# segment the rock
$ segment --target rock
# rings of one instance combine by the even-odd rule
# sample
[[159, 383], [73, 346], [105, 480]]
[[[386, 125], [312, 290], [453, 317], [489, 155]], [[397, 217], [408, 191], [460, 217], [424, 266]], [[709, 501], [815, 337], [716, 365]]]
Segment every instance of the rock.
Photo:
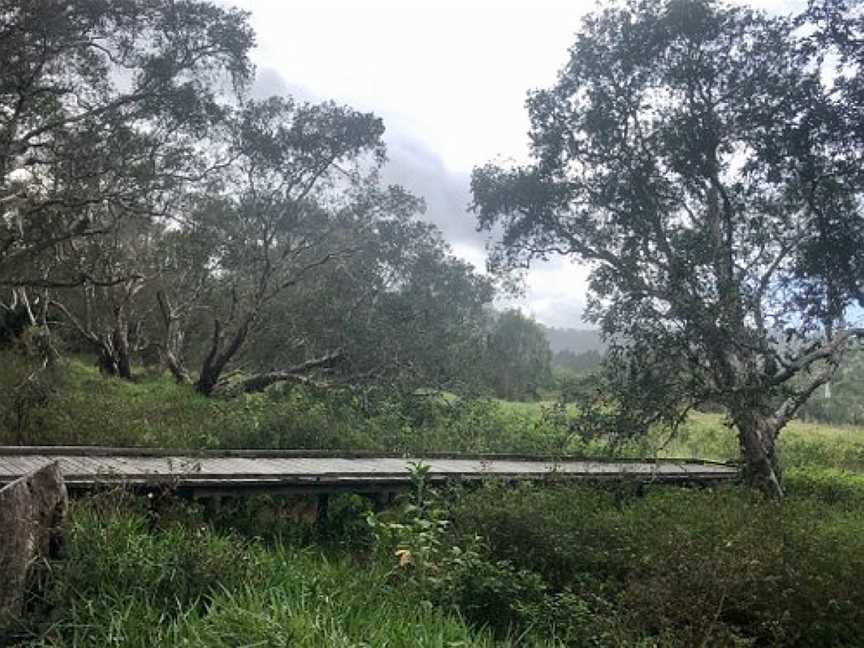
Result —
[[11, 628], [20, 617], [25, 594], [35, 565], [41, 560], [52, 557], [58, 550], [62, 541], [62, 531], [68, 504], [68, 495], [59, 465], [55, 462], [28, 474], [0, 489], [0, 636]]

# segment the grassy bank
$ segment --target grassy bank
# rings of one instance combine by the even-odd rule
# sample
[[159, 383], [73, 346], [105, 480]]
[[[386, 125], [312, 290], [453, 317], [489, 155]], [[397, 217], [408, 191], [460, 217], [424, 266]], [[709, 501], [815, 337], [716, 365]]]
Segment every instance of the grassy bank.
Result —
[[[230, 398], [207, 398], [196, 393], [191, 386], [177, 386], [164, 374], [141, 375], [135, 383], [103, 377], [91, 363], [72, 359], [43, 377], [45, 396], [30, 405], [24, 428], [19, 430], [8, 417], [0, 421], [0, 444], [44, 444], [111, 445], [180, 448], [343, 448], [406, 452], [443, 449], [468, 452], [555, 452], [584, 450], [551, 405], [505, 403], [489, 399], [463, 400], [446, 395], [406, 394], [400, 397], [312, 391], [301, 388], [273, 390], [263, 394], [244, 394]], [[11, 400], [14, 375], [0, 373], [0, 382], [6, 381], [5, 398]], [[5, 403], [11, 413], [12, 403]]]
[[[778, 446], [782, 462], [787, 469], [828, 467], [857, 472], [864, 472], [864, 428], [849, 426], [837, 426], [793, 420], [781, 433]], [[634, 447], [635, 451], [650, 455], [686, 457], [696, 457], [721, 461], [735, 461], [738, 455], [737, 443], [734, 434], [724, 423], [721, 416], [717, 414], [693, 413], [675, 438], [671, 439], [659, 432], [649, 440]]]

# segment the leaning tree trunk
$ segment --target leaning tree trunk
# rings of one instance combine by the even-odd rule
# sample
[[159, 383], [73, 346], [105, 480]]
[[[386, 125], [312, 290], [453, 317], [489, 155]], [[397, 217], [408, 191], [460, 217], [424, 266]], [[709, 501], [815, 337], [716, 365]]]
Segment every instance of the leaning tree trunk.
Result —
[[97, 363], [100, 370], [103, 374], [110, 376], [117, 376], [119, 373], [119, 369], [116, 356], [114, 352], [113, 343], [110, 338], [103, 338], [100, 342], [98, 350], [98, 356]]
[[103, 335], [98, 344], [98, 365], [101, 371], [106, 375], [119, 377], [128, 380], [132, 380], [132, 364], [127, 331], [123, 328], [118, 327], [109, 335]]
[[255, 318], [255, 312], [250, 312], [244, 319], [242, 323], [230, 337], [227, 343], [225, 343], [225, 336], [219, 320], [214, 320], [214, 331], [210, 350], [203, 363], [195, 387], [198, 392], [208, 396], [212, 395], [220, 380], [221, 376], [228, 364], [240, 350], [244, 343]]
[[199, 377], [195, 384], [196, 391], [204, 395], [208, 396], [212, 395], [216, 386], [219, 382], [224, 367], [224, 363], [214, 363], [205, 363], [200, 372]]
[[160, 346], [160, 351], [163, 361], [173, 376], [177, 384], [192, 384], [191, 376], [182, 359], [182, 351], [185, 336], [182, 323], [182, 317], [174, 307], [166, 294], [163, 290], [159, 290], [156, 295], [163, 324], [163, 340]]
[[169, 350], [163, 350], [162, 354], [164, 362], [177, 384], [182, 385], [187, 385], [192, 383], [191, 376], [184, 364], [174, 353]]
[[779, 501], [783, 499], [782, 476], [776, 449], [776, 429], [769, 417], [757, 415], [744, 415], [735, 418], [735, 424], [738, 430], [739, 442], [744, 461], [744, 477], [748, 485], [761, 491], [772, 499]]

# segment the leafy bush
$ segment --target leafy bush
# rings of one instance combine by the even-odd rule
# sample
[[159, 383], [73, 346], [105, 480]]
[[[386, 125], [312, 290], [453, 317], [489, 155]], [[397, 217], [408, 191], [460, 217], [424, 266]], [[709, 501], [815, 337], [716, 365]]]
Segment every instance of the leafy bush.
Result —
[[[490, 628], [498, 637], [528, 636], [554, 642], [556, 632], [575, 637], [574, 628], [581, 627], [580, 641], [587, 636], [594, 640], [605, 633], [594, 611], [583, 599], [569, 591], [555, 592], [541, 575], [508, 559], [492, 558], [490, 550], [480, 535], [453, 537], [450, 532], [449, 508], [437, 493], [427, 487], [428, 466], [416, 465], [412, 474], [414, 488], [396, 515], [369, 515], [369, 521], [384, 557], [395, 561], [394, 575], [402, 587], [408, 587], [420, 598], [445, 609], [454, 609], [475, 627]], [[450, 501], [459, 501], [462, 495], [451, 493]]]
[[[485, 537], [489, 561], [505, 560], [516, 569], [530, 569], [541, 577], [546, 586], [566, 600], [575, 625], [558, 625], [557, 636], [578, 643], [586, 630], [580, 619], [598, 617], [615, 620], [589, 630], [590, 636], [618, 642], [624, 632], [629, 643], [650, 638], [664, 646], [723, 645], [823, 646], [859, 645], [864, 635], [864, 523], [851, 505], [860, 495], [860, 478], [851, 478], [839, 488], [803, 480], [795, 476], [790, 483], [790, 498], [780, 507], [735, 487], [709, 491], [690, 491], [661, 487], [640, 498], [619, 499], [607, 491], [587, 488], [519, 489], [488, 488], [466, 496], [453, 514], [457, 538]], [[847, 502], [839, 508], [827, 503], [831, 500]]]
[[0, 373], [0, 443], [26, 445], [34, 443], [40, 436], [40, 431], [47, 422], [52, 405], [62, 384], [62, 375], [54, 368], [45, 367], [39, 359], [17, 350], [0, 350], [0, 364], [4, 368]]

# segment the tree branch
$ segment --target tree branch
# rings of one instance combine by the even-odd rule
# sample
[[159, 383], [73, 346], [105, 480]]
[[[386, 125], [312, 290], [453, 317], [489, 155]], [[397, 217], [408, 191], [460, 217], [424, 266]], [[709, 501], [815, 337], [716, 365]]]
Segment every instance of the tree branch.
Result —
[[329, 367], [343, 359], [344, 355], [341, 350], [337, 350], [318, 358], [312, 359], [285, 370], [269, 372], [256, 375], [243, 381], [240, 386], [243, 391], [248, 393], [262, 391], [268, 387], [279, 382], [292, 381], [307, 383], [311, 382], [304, 374], [314, 369]]

